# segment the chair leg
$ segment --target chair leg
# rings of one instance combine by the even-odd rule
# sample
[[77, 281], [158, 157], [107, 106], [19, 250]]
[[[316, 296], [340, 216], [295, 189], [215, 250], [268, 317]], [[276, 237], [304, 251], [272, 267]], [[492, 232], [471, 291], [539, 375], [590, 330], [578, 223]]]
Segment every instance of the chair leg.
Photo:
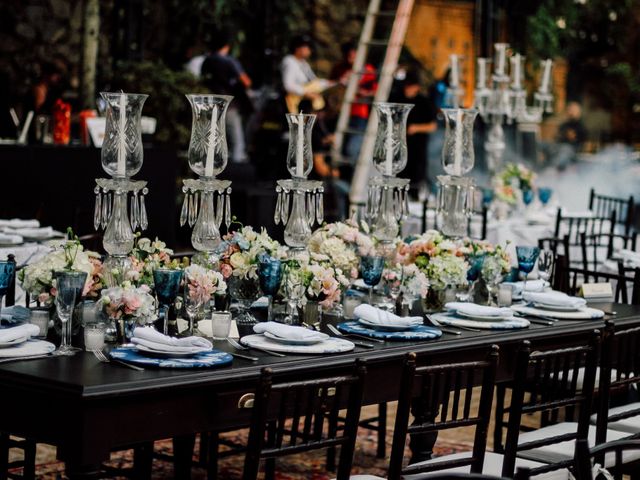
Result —
[[387, 417], [387, 404], [383, 402], [378, 404], [378, 435], [377, 454], [377, 458], [384, 459], [386, 455], [386, 439]]
[[[331, 447], [327, 448], [326, 459], [326, 467], [327, 471], [332, 472], [336, 472], [336, 446]], [[338, 423], [338, 419], [336, 415], [330, 414], [328, 420], [328, 438], [335, 438], [337, 434]]]
[[24, 456], [23, 479], [26, 480], [34, 480], [35, 478], [36, 447], [36, 443], [32, 440], [26, 439], [24, 446]]
[[504, 425], [504, 407], [506, 388], [504, 385], [496, 385], [496, 405], [495, 414], [494, 437], [494, 452], [499, 453], [504, 453], [504, 446], [502, 442], [503, 429]]
[[152, 478], [152, 474], [153, 456], [154, 446], [153, 442], [148, 442], [138, 445], [134, 449], [134, 466], [135, 478], [145, 480]]
[[174, 449], [174, 478], [177, 480], [187, 480], [191, 478], [191, 472], [193, 452], [195, 441], [195, 435], [185, 435], [187, 436], [174, 437], [173, 441]]
[[7, 480], [9, 455], [9, 434], [4, 433], [0, 433], [0, 480]]
[[[270, 458], [266, 458], [265, 463], [265, 480], [275, 480], [276, 463], [276, 459], [272, 457]], [[267, 425], [267, 444], [270, 448], [275, 446], [276, 432], [276, 424], [272, 422]]]
[[201, 432], [199, 438], [200, 438], [199, 443], [199, 447], [198, 466], [202, 468], [206, 468], [208, 464], [209, 446], [209, 432]]
[[[217, 480], [218, 467], [219, 437], [219, 432], [211, 432], [206, 436], [208, 437], [207, 446], [208, 450], [207, 455], [207, 480]], [[203, 447], [201, 443], [201, 453]]]

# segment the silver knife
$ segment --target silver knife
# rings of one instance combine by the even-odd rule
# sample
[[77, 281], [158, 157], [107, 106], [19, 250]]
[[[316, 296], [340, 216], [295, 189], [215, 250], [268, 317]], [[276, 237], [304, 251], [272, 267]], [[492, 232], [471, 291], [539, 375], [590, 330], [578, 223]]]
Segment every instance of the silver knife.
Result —
[[254, 357], [246, 355], [239, 354], [235, 353], [227, 352], [228, 353], [234, 357], [235, 357], [251, 361], [258, 361], [259, 359], [258, 357]]
[[18, 357], [6, 358], [0, 359], [0, 363], [8, 363], [16, 361], [20, 361], [38, 359], [53, 357], [56, 355], [46, 354], [42, 354], [44, 355], [37, 355], [25, 357]]

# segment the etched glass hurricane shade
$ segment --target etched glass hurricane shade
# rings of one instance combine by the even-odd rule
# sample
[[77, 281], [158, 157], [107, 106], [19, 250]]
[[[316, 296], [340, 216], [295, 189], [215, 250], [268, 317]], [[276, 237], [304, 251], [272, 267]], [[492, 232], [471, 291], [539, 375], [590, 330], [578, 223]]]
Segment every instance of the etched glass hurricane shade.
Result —
[[376, 140], [373, 155], [373, 162], [377, 170], [382, 174], [386, 176], [395, 176], [405, 168], [407, 163], [406, 125], [409, 112], [414, 106], [410, 104], [394, 103], [374, 103], [374, 108], [376, 112], [378, 121]]
[[299, 113], [301, 114], [286, 114], [287, 121], [289, 126], [289, 142], [287, 156], [287, 168], [292, 177], [297, 178], [306, 178], [311, 171], [313, 164], [313, 159], [311, 137], [312, 129], [317, 115]]
[[192, 130], [188, 154], [189, 167], [199, 176], [209, 178], [217, 176], [225, 169], [228, 159], [228, 148], [226, 138], [225, 118], [228, 107], [233, 98], [232, 96], [216, 95], [188, 94], [186, 96], [192, 107]]
[[461, 176], [471, 171], [474, 165], [475, 158], [473, 140], [473, 128], [475, 119], [478, 113], [476, 109], [441, 109], [445, 116], [446, 126], [444, 144], [442, 152], [442, 161], [443, 167], [446, 173], [453, 176]]
[[143, 165], [143, 149], [141, 131], [141, 114], [144, 102], [149, 96], [142, 94], [118, 93], [108, 93], [104, 92], [100, 94], [107, 104], [105, 134], [101, 152], [101, 158], [102, 166], [106, 173], [115, 178], [128, 178], [136, 174]]

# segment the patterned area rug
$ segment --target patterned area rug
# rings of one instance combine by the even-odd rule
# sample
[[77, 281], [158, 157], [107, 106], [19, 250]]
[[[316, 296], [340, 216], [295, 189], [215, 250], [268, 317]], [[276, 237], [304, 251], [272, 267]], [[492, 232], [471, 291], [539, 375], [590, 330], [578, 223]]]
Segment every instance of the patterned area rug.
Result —
[[[327, 472], [325, 464], [326, 456], [324, 451], [317, 451], [282, 458], [278, 460], [276, 480], [327, 480], [335, 478], [335, 473]], [[360, 428], [352, 473], [365, 473], [385, 477], [388, 464], [388, 459], [392, 437], [392, 427], [389, 427], [387, 433], [387, 459], [376, 459], [376, 435], [370, 431]], [[64, 479], [64, 463], [56, 461], [55, 447], [38, 445], [36, 474], [38, 479], [49, 480]], [[240, 480], [242, 475], [243, 455], [240, 454], [219, 459], [219, 478], [225, 480]], [[467, 436], [463, 434], [463, 438], [453, 438], [441, 437], [436, 444], [435, 451], [436, 455], [444, 455], [461, 451], [471, 450], [472, 446]], [[173, 478], [173, 462], [156, 459], [153, 464], [152, 478], [157, 479]], [[111, 460], [107, 465], [117, 468], [131, 468], [133, 463], [133, 451], [112, 452]], [[222, 434], [221, 438], [227, 439], [236, 443], [246, 443], [247, 430]], [[170, 455], [172, 454], [172, 442], [168, 440], [155, 442], [155, 452]], [[192, 470], [192, 479], [206, 479], [205, 468], [195, 467]], [[198, 442], [196, 442], [194, 460], [198, 458]], [[390, 408], [390, 417], [395, 414], [395, 408]], [[125, 477], [113, 476], [104, 478], [120, 479]], [[388, 425], [393, 425], [393, 418], [389, 418]], [[14, 452], [13, 459], [19, 458]], [[363, 412], [363, 417], [368, 414]]]

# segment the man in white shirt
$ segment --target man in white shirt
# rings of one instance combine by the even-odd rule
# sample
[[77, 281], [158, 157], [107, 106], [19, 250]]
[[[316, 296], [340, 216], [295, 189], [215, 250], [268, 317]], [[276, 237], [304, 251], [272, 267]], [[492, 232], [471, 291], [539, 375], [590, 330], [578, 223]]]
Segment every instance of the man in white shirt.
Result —
[[312, 110], [308, 106], [308, 102], [304, 102], [305, 99], [313, 104], [313, 109], [317, 109], [323, 102], [321, 93], [329, 84], [328, 80], [318, 79], [307, 61], [311, 54], [311, 41], [309, 37], [305, 36], [296, 36], [292, 41], [290, 45], [290, 54], [284, 57], [281, 64], [282, 82], [287, 98], [287, 107], [290, 113], [297, 113], [302, 107], [307, 111]]

